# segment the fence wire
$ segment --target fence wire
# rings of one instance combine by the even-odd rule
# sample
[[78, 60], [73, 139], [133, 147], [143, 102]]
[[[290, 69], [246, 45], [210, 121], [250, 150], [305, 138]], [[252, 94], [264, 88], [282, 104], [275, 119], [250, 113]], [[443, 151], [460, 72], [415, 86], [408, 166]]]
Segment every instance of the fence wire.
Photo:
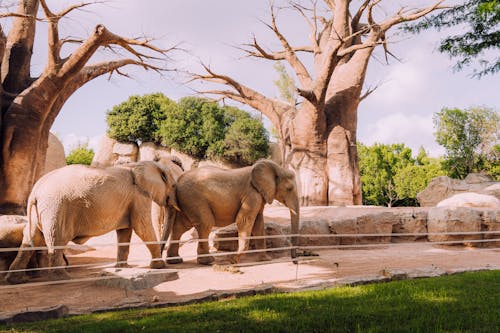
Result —
[[[287, 239], [294, 238], [298, 240], [302, 238], [351, 238], [356, 242], [358, 238], [376, 238], [389, 237], [394, 238], [405, 237], [451, 236], [456, 237], [463, 236], [465, 239], [435, 241], [429, 241], [381, 242], [354, 244], [311, 245], [297, 246], [287, 245], [262, 249], [249, 249], [243, 252], [233, 251], [222, 251], [205, 254], [190, 254], [182, 256], [158, 258], [153, 260], [162, 260], [180, 259], [189, 260], [206, 257], [228, 257], [240, 254], [248, 254], [290, 251], [294, 249], [303, 254], [309, 250], [331, 250], [354, 249], [364, 249], [376, 247], [388, 248], [419, 244], [434, 245], [447, 245], [470, 244], [500, 242], [500, 231], [479, 231], [477, 232], [449, 232], [405, 233], [343, 234], [292, 234], [238, 237], [211, 237], [204, 239], [193, 238], [188, 240], [143, 242], [111, 243], [92, 244], [91, 250], [113, 246], [132, 246], [158, 244], [184, 244], [192, 242], [233, 242], [242, 239], [248, 240], [271, 239]], [[131, 259], [121, 262], [111, 261], [83, 264], [72, 264], [63, 266], [28, 268], [16, 270], [6, 270], [0, 271], [0, 278], [11, 272], [19, 272], [32, 273], [62, 269], [92, 269], [101, 270], [114, 267], [118, 264], [128, 264], [147, 265], [152, 259], [148, 258], [141, 259]], [[42, 286], [66, 283], [89, 282], [102, 280], [115, 279], [117, 276], [110, 275], [108, 276], [95, 276], [52, 281], [29, 282], [18, 285], [0, 285], [0, 289], [17, 288], [28, 286]], [[239, 267], [280, 263], [300, 263], [319, 259], [314, 256], [300, 256], [296, 258], [280, 258], [264, 261], [257, 261], [232, 264], [231, 266]], [[0, 252], [35, 251], [47, 251], [47, 246], [23, 247], [0, 248]], [[485, 248], [474, 248], [478, 251], [494, 251], [500, 249], [496, 247], [489, 247]], [[71, 245], [53, 247], [60, 250], [75, 248]], [[482, 237], [496, 237], [498, 238], [466, 239], [467, 236]], [[150, 270], [147, 274], [161, 274], [161, 271]]]

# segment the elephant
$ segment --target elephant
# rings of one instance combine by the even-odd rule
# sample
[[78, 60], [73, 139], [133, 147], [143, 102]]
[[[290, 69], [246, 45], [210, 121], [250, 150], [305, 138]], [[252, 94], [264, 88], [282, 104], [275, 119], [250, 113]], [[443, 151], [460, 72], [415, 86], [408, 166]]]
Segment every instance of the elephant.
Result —
[[[179, 245], [178, 241], [184, 232], [194, 226], [200, 238], [197, 250], [198, 256], [196, 261], [200, 264], [211, 264], [214, 260], [213, 256], [209, 256], [209, 249], [208, 242], [200, 239], [208, 239], [213, 226], [221, 227], [236, 222], [238, 233], [238, 248], [237, 255], [231, 258], [232, 263], [238, 263], [243, 252], [249, 248], [249, 241], [246, 236], [264, 236], [264, 225], [263, 210], [266, 203], [270, 204], [275, 199], [289, 208], [291, 220], [291, 235], [297, 235], [299, 228], [299, 216], [300, 210], [296, 183], [294, 173], [281, 167], [271, 160], [259, 160], [252, 166], [229, 170], [216, 167], [203, 167], [185, 172], [178, 180], [176, 188], [176, 195], [179, 211], [167, 220], [162, 237], [162, 242], [170, 238], [166, 260], [170, 265], [184, 262], [178, 253]], [[265, 249], [265, 238], [255, 240], [257, 249]], [[297, 237], [292, 236], [292, 246], [297, 246]], [[292, 258], [296, 258], [297, 254], [294, 247], [291, 251]], [[269, 257], [262, 252], [260, 260], [265, 260]]]
[[[21, 248], [10, 267], [6, 279], [9, 283], [19, 283], [27, 281], [22, 269], [26, 268], [32, 254], [29, 247], [47, 245], [49, 267], [61, 266], [63, 258], [63, 247], [70, 241], [83, 245], [91, 237], [102, 235], [116, 229], [118, 243], [130, 243], [132, 230], [145, 242], [152, 256], [150, 268], [165, 268], [165, 263], [161, 258], [160, 246], [156, 237], [151, 218], [151, 200], [161, 206], [177, 207], [175, 196], [175, 181], [170, 168], [151, 161], [143, 161], [105, 168], [99, 168], [81, 165], [71, 165], [57, 169], [41, 177], [35, 184], [28, 199], [28, 223], [24, 230]], [[117, 267], [126, 267], [129, 250], [129, 245], [118, 246], [117, 255]], [[49, 273], [52, 279], [64, 279], [70, 277], [64, 269], [55, 269]]]

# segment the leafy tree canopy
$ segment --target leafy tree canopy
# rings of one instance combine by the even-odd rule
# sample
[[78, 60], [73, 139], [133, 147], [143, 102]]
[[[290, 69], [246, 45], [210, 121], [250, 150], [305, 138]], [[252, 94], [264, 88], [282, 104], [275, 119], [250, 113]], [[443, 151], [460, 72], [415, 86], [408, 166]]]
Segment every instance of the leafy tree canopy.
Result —
[[[456, 26], [464, 26], [460, 34], [450, 36], [441, 41], [439, 48], [441, 52], [449, 54], [453, 58], [457, 58], [456, 69], [461, 70], [466, 66], [472, 65], [477, 60], [481, 68], [474, 70], [473, 76], [480, 77], [489, 74], [494, 74], [500, 70], [500, 58], [497, 53], [500, 48], [500, 0], [469, 0], [461, 4], [443, 11], [436, 15], [430, 16], [414, 25], [405, 27], [406, 30], [417, 32], [432, 28], [441, 29]], [[489, 54], [487, 51], [493, 51]]]
[[66, 157], [66, 164], [70, 165], [73, 164], [79, 164], [90, 165], [92, 161], [94, 156], [94, 151], [88, 147], [87, 143], [82, 145], [80, 145], [72, 150]]
[[369, 205], [383, 205], [387, 206], [400, 205], [417, 205], [416, 197], [417, 193], [421, 191], [427, 186], [431, 179], [444, 174], [438, 161], [427, 156], [425, 150], [421, 148], [416, 158], [412, 158], [412, 150], [403, 144], [375, 144], [372, 146], [366, 146], [362, 144], [358, 144], [359, 161], [362, 187], [363, 203]]
[[162, 122], [166, 119], [168, 110], [176, 108], [176, 103], [168, 98], [163, 93], [155, 93], [142, 96], [136, 95], [130, 97], [127, 101], [115, 106], [107, 112], [108, 134], [110, 137], [122, 142], [134, 142], [139, 141], [146, 142], [148, 141], [158, 143], [160, 142], [159, 132], [159, 128]]
[[471, 108], [463, 110], [459, 109], [444, 108], [439, 112], [434, 115], [435, 134], [436, 142], [445, 148], [445, 155], [443, 163], [443, 167], [451, 177], [462, 179], [468, 174], [472, 172], [486, 172], [497, 178], [500, 176], [498, 173], [498, 165], [500, 162], [499, 146], [500, 132], [500, 115], [495, 110], [487, 108]]
[[172, 147], [197, 159], [217, 159], [240, 165], [250, 165], [260, 158], [268, 157], [269, 150], [268, 135], [261, 121], [252, 117], [246, 112], [230, 106], [221, 106], [217, 103], [204, 98], [190, 97], [183, 98], [177, 103], [169, 99], [160, 93], [141, 96], [131, 96], [127, 101], [116, 106], [108, 112], [107, 119], [109, 128], [108, 135], [119, 141], [145, 142], [150, 141]]

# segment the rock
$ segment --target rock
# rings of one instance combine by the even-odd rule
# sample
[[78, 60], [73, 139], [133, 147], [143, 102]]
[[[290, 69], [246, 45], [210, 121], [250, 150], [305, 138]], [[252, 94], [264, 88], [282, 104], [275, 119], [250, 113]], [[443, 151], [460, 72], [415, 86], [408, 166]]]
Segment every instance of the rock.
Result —
[[116, 156], [115, 165], [123, 164], [137, 161], [138, 153], [139, 150], [137, 144], [133, 142], [131, 143], [126, 143], [116, 142], [113, 146], [112, 153]]
[[178, 274], [177, 270], [167, 269], [154, 269], [132, 268], [105, 268], [102, 274], [104, 276], [93, 283], [98, 286], [102, 286], [126, 289], [129, 290], [140, 290], [152, 288], [161, 283], [178, 279]]
[[170, 148], [157, 145], [151, 142], [142, 142], [139, 148], [139, 152], [138, 161], [146, 161], [144, 160], [152, 161], [159, 161], [170, 156], [171, 154], [171, 150]]
[[[428, 215], [428, 240], [432, 242], [441, 242], [469, 240], [478, 240], [482, 239], [482, 234], [463, 235], [434, 235], [431, 233], [445, 233], [476, 232], [480, 232], [482, 220], [480, 210], [463, 207], [436, 207], [430, 209]], [[476, 246], [480, 246], [480, 243], [460, 242], [449, 245], [460, 245], [462, 244]]]
[[270, 155], [270, 159], [277, 163], [277, 164], [281, 166], [282, 164], [282, 154], [280, 146], [278, 143], [270, 143], [269, 145]]
[[[389, 212], [385, 212], [381, 213], [367, 214], [352, 218], [330, 220], [330, 232], [333, 234], [353, 234], [353, 237], [345, 236], [339, 237], [338, 241], [333, 241], [332, 244], [348, 245], [359, 244], [366, 244], [389, 243], [391, 240], [393, 225], [399, 222], [395, 215]], [[385, 234], [382, 236], [357, 236], [365, 234]]]
[[66, 163], [64, 147], [58, 138], [53, 134], [49, 132], [48, 145], [44, 168], [42, 175], [43, 175], [51, 171], [66, 165]]
[[[238, 247], [238, 239], [224, 240], [226, 238], [237, 238], [238, 236], [237, 228], [235, 224], [230, 225], [216, 230], [213, 237], [213, 245], [216, 250], [221, 251], [237, 251]], [[278, 236], [283, 235], [283, 237], [275, 237], [266, 239], [266, 249], [287, 247], [290, 246], [290, 240], [287, 236], [289, 233], [289, 229], [285, 230], [281, 225], [274, 223], [265, 223], [265, 236]], [[286, 250], [281, 250], [279, 251], [269, 251], [268, 254], [273, 257], [282, 256]], [[250, 240], [250, 249], [252, 250], [256, 249], [254, 240]]]
[[[492, 185], [499, 185], [490, 176], [482, 174], [473, 174], [468, 175], [464, 180], [453, 179], [446, 176], [441, 176], [434, 178], [424, 190], [417, 194], [417, 199], [422, 207], [429, 207], [436, 206], [439, 202], [456, 194], [468, 192], [471, 192], [483, 194], [491, 194], [484, 191]], [[496, 195], [499, 190], [496, 186], [497, 190], [492, 189]]]
[[489, 186], [482, 190], [482, 192], [483, 194], [495, 196], [498, 199], [500, 199], [500, 183], [496, 183], [494, 184]]
[[[14, 215], [0, 215], [0, 248], [6, 249], [7, 248], [16, 248], [20, 246], [22, 242], [23, 236], [23, 231], [26, 224], [27, 220], [26, 216]], [[0, 271], [4, 271], [7, 270], [17, 254], [17, 250], [15, 251], [10, 251], [0, 252]]]
[[[488, 232], [497, 231], [499, 233], [492, 233], [484, 234], [483, 237], [484, 240], [496, 239], [500, 239], [500, 210], [486, 210], [482, 212], [482, 231]], [[482, 243], [482, 247], [500, 247], [500, 241], [490, 241]]]
[[426, 209], [415, 208], [411, 211], [403, 211], [396, 214], [398, 222], [393, 225], [392, 234], [393, 232], [392, 242], [398, 243], [396, 242], [419, 241], [424, 241], [428, 238], [426, 235], [420, 236], [417, 235], [413, 236], [398, 236], [398, 234], [418, 234], [416, 233], [427, 234], [427, 220], [428, 216]]
[[485, 208], [500, 209], [500, 200], [495, 197], [490, 195], [469, 192], [465, 193], [456, 194], [438, 203], [436, 207], [468, 207]]
[[171, 149], [171, 155], [178, 157], [181, 161], [184, 168], [187, 171], [198, 166], [198, 161], [190, 156], [174, 149]]
[[91, 165], [97, 167], [108, 167], [114, 165], [116, 159], [113, 153], [113, 147], [117, 141], [111, 138], [106, 135], [104, 135], [101, 139], [92, 161]]

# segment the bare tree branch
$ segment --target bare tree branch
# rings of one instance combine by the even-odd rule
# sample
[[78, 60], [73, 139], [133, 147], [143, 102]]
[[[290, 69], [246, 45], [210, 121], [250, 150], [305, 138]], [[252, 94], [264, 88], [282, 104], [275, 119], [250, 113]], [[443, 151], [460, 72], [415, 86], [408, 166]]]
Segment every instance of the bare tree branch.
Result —
[[424, 16], [437, 9], [448, 8], [440, 5], [445, 0], [439, 0], [433, 5], [426, 8], [410, 10], [408, 11], [403, 8], [400, 9], [397, 14], [385, 21], [380, 24], [381, 30], [385, 32], [385, 31], [389, 30], [392, 26], [405, 22], [416, 20]]
[[273, 124], [279, 124], [280, 115], [287, 111], [290, 107], [289, 105], [279, 101], [268, 98], [260, 93], [240, 83], [228, 76], [214, 73], [207, 65], [202, 64], [207, 74], [192, 74], [193, 80], [199, 80], [217, 83], [229, 86], [236, 91], [220, 90], [213, 90], [205, 91], [205, 93], [220, 95], [248, 105], [258, 110], [268, 117]]

